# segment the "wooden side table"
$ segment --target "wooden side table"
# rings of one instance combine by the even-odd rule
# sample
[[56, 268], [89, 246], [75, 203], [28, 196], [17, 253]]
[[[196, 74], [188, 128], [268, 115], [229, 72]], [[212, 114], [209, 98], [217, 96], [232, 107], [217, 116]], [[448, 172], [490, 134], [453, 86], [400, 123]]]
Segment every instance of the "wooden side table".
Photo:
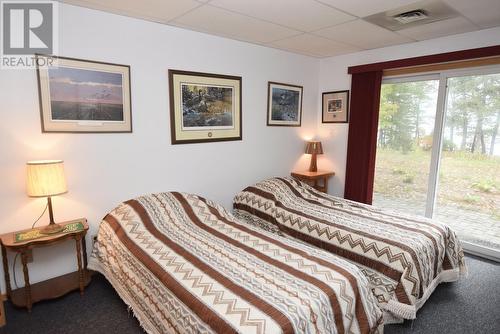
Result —
[[332, 171], [319, 171], [315, 172], [305, 171], [296, 171], [291, 173], [291, 176], [310, 185], [319, 191], [327, 193], [328, 183], [328, 179], [336, 174]]
[[[73, 231], [64, 231], [59, 233], [48, 235], [44, 235], [38, 238], [24, 241], [16, 241], [16, 234], [26, 232], [35, 231], [31, 229], [23, 230], [0, 235], [0, 240], [2, 252], [4, 273], [7, 293], [7, 297], [15, 306], [22, 307], [26, 307], [30, 313], [33, 303], [43, 300], [57, 298], [71, 291], [79, 289], [82, 296], [84, 292], [84, 288], [90, 283], [90, 275], [87, 269], [87, 258], [85, 238], [88, 229], [88, 225], [86, 219], [80, 219], [58, 223], [65, 226], [82, 222], [84, 228]], [[31, 285], [29, 280], [28, 261], [28, 253], [32, 248], [51, 246], [68, 239], [74, 239], [76, 243], [76, 251], [78, 270], [74, 272]], [[11, 288], [7, 250], [20, 253], [23, 268], [25, 287], [13, 290]], [[36, 229], [35, 230], [43, 228], [43, 226]]]

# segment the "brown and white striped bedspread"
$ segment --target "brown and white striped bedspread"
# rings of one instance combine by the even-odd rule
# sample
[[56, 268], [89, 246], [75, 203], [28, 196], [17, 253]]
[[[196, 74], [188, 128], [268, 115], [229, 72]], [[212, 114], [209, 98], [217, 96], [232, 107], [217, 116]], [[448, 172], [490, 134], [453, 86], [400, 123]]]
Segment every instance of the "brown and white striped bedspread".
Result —
[[369, 279], [373, 292], [385, 313], [386, 323], [399, 321], [403, 318], [412, 319], [416, 317], [416, 311], [422, 306], [439, 282], [457, 280], [460, 273], [466, 272], [463, 250], [455, 234], [448, 226], [429, 219], [404, 215], [324, 194], [301, 182], [291, 178], [272, 178], [245, 189], [234, 198], [234, 208], [237, 216], [249, 215], [267, 222], [270, 230], [277, 229], [281, 232], [331, 252], [357, 265]]
[[173, 192], [145, 196], [125, 202], [108, 214], [101, 223], [89, 266], [104, 274], [122, 298], [131, 308], [145, 330], [150, 333], [370, 333], [383, 332], [382, 313], [369, 289], [367, 280], [357, 267], [329, 253], [287, 238], [283, 238], [238, 221], [227, 211], [214, 203], [194, 195]]

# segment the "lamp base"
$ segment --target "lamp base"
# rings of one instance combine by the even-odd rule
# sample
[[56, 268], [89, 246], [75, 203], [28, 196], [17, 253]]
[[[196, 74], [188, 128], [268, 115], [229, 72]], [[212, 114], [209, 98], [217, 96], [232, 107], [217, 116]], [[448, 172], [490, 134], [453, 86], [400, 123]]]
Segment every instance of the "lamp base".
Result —
[[45, 234], [53, 234], [58, 233], [64, 230], [64, 227], [56, 223], [52, 223], [40, 230], [40, 233]]
[[316, 153], [312, 153], [311, 159], [310, 163], [309, 172], [317, 172], [317, 157]]

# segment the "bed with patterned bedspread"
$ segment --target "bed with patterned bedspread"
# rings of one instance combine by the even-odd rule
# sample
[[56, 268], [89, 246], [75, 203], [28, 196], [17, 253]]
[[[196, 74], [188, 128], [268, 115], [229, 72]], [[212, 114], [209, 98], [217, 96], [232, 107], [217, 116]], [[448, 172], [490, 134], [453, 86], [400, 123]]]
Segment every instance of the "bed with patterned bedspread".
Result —
[[379, 333], [383, 331], [383, 314], [369, 288], [367, 279], [357, 267], [327, 252], [290, 239], [281, 237], [236, 220], [232, 214], [217, 204], [195, 195], [172, 192], [144, 196], [123, 203], [107, 215], [101, 223], [88, 267], [102, 273], [132, 310], [147, 333]]
[[248, 187], [235, 196], [233, 204], [237, 217], [258, 220], [268, 230], [284, 234], [329, 251], [357, 265], [370, 281], [372, 291], [383, 309], [386, 323], [396, 322], [415, 318], [417, 310], [422, 306], [438, 284], [457, 280], [461, 274], [466, 272], [463, 250], [455, 234], [447, 225], [425, 218], [406, 215], [347, 200], [322, 193], [302, 182], [289, 177], [269, 179]]

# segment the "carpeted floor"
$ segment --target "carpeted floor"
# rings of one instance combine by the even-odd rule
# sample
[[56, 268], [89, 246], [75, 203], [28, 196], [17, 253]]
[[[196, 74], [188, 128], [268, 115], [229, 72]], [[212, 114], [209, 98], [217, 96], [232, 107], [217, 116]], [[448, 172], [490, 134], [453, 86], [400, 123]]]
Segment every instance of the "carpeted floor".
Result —
[[[400, 325], [385, 325], [385, 334], [402, 333], [500, 333], [500, 264], [468, 256], [469, 276], [459, 282], [440, 285], [417, 315], [417, 319], [412, 322], [408, 321]], [[0, 329], [0, 334], [7, 333], [11, 334], [34, 333], [69, 333], [73, 334], [112, 333], [128, 334], [133, 333], [144, 333], [138, 323], [107, 281], [100, 275], [95, 275], [91, 284], [87, 289], [84, 297], [80, 297], [79, 293], [71, 293], [59, 299], [35, 304], [31, 315], [22, 309], [16, 309], [8, 301], [5, 305], [7, 320], [7, 325]]]

